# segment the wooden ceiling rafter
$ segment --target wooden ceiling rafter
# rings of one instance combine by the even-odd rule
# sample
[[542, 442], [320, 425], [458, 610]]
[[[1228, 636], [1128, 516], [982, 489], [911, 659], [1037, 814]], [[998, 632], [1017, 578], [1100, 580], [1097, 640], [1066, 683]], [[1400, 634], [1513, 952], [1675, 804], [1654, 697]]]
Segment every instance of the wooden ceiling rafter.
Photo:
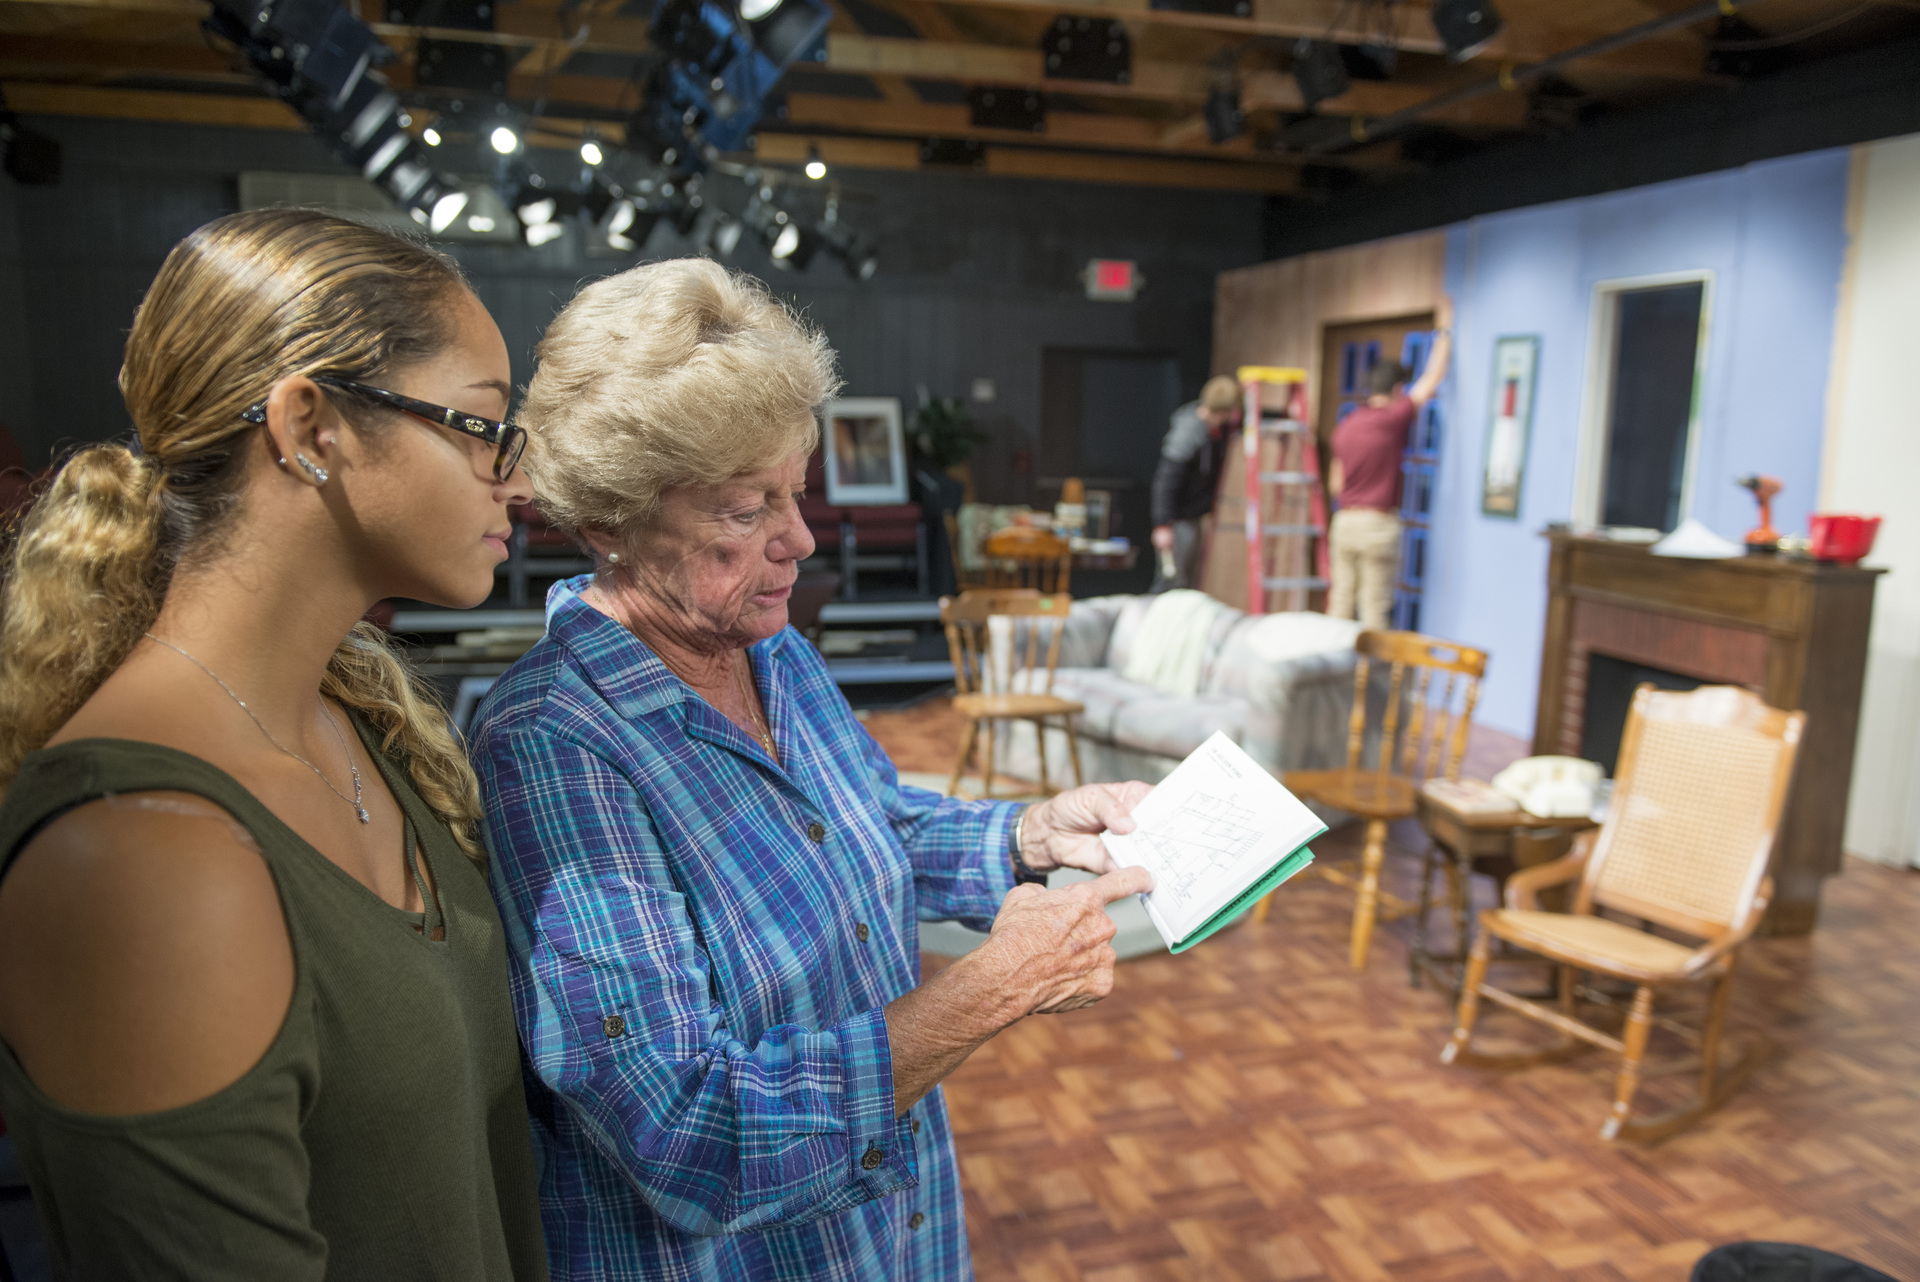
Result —
[[[1263, 193], [1296, 191], [1298, 183], [1291, 169], [1199, 159], [1103, 155], [1028, 147], [987, 146], [978, 169], [953, 168], [952, 172], [978, 172], [993, 176], [1041, 177], [1069, 181]], [[268, 129], [302, 132], [308, 127], [289, 107], [273, 98], [54, 84], [8, 79], [2, 86], [12, 109], [25, 113]], [[788, 133], [762, 135], [760, 153], [739, 160], [797, 165], [806, 159], [809, 147], [816, 147], [829, 165], [857, 169], [922, 169], [918, 142], [877, 138], [851, 138]], [[608, 136], [617, 135], [603, 123], [543, 116], [528, 130], [527, 141], [532, 146], [572, 149], [589, 126]]]

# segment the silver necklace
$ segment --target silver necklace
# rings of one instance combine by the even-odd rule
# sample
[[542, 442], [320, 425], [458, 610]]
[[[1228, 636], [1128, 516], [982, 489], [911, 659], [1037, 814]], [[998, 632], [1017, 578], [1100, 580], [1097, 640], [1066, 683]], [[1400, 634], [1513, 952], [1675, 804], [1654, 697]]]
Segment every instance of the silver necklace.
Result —
[[350, 799], [334, 785], [318, 767], [281, 743], [230, 686], [200, 660], [180, 647], [157, 637], [149, 631], [143, 636], [181, 655], [199, 668], [219, 686], [253, 722], [266, 738], [281, 752], [306, 766], [338, 797], [352, 806], [360, 823], [370, 824], [370, 815], [362, 803], [363, 793], [362, 780], [344, 736], [322, 700], [321, 707], [322, 713], [347, 758], [353, 783], [353, 795]]

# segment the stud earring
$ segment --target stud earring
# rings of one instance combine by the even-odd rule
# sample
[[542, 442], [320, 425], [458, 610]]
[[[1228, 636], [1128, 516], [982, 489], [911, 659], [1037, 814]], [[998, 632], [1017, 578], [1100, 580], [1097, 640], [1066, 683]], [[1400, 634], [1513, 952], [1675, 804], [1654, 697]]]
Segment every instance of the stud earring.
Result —
[[619, 552], [608, 552], [605, 558], [609, 564], [618, 564], [621, 560]]
[[309, 475], [316, 485], [326, 485], [331, 473], [315, 464], [302, 453], [296, 453], [295, 460]]

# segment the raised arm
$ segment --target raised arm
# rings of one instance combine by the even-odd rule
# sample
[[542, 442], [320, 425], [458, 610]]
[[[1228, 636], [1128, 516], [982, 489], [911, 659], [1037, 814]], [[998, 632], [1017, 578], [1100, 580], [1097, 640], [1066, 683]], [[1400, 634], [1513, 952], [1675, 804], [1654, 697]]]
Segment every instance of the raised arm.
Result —
[[[326, 1244], [309, 1224], [300, 1096], [290, 1075], [257, 1069], [286, 1020], [295, 982], [294, 959], [274, 880], [247, 833], [208, 801], [180, 794], [146, 793], [95, 801], [56, 819], [26, 846], [0, 886], [0, 1031], [34, 1084], [64, 1110], [44, 1119], [51, 1136], [44, 1183], [76, 1276], [319, 1279], [325, 1274]], [[142, 1131], [104, 1121], [179, 1108], [226, 1092], [234, 1126]]]
[[1417, 405], [1424, 405], [1433, 399], [1446, 375], [1452, 348], [1453, 305], [1450, 296], [1443, 293], [1436, 308], [1435, 319], [1437, 336], [1421, 375], [1409, 389], [1407, 395]]

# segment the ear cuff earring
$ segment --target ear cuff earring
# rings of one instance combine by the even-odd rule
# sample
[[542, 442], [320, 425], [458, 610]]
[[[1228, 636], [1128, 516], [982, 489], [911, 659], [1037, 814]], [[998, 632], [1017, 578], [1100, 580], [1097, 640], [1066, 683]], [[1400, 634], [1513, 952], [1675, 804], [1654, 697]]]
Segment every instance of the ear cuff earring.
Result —
[[325, 469], [318, 466], [302, 453], [296, 453], [295, 458], [296, 463], [307, 472], [316, 485], [325, 485], [330, 477], [330, 473]]

